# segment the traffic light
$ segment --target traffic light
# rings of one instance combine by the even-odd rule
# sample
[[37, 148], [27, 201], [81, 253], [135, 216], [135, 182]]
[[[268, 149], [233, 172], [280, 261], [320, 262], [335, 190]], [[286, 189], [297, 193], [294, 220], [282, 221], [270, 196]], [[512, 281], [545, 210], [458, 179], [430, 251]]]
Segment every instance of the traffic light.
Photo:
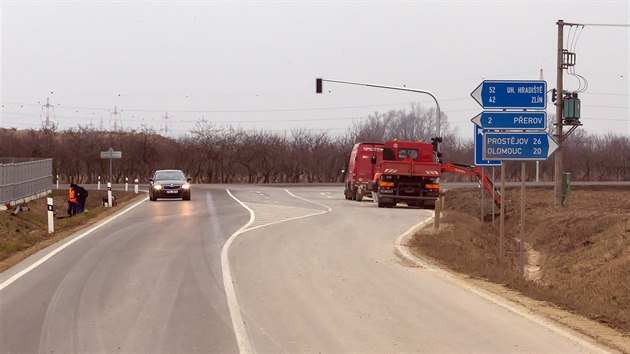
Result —
[[552, 90], [552, 102], [554, 102], [554, 104], [557, 100], [557, 90], [558, 89], [554, 88]]
[[321, 94], [323, 90], [323, 79], [321, 78], [316, 78], [316, 93]]
[[433, 145], [433, 149], [436, 153], [438, 150], [439, 143], [442, 143], [442, 138], [440, 137], [435, 137], [431, 138], [431, 144]]

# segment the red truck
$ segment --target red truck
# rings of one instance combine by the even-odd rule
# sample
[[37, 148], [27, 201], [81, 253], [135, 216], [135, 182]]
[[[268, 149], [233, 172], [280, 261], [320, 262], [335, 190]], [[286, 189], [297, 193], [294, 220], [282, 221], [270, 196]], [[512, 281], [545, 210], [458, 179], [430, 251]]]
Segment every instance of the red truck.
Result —
[[403, 202], [410, 206], [419, 206], [432, 209], [435, 207], [435, 201], [438, 197], [440, 187], [437, 179], [441, 176], [442, 166], [434, 152], [434, 145], [430, 143], [416, 142], [401, 142], [394, 140], [385, 143], [383, 149], [383, 157], [374, 176], [373, 198], [379, 207], [394, 207], [398, 202]]
[[438, 180], [444, 172], [451, 173], [464, 174], [476, 177], [481, 185], [489, 195], [493, 196], [495, 204], [500, 205], [500, 194], [486, 174], [482, 180], [481, 170], [478, 166], [456, 163], [442, 163], [441, 155], [437, 150], [437, 144], [441, 142], [441, 138], [433, 138], [432, 143], [391, 141], [383, 143], [358, 143], [354, 146], [350, 157], [349, 166], [345, 179], [345, 187], [344, 194], [347, 199], [360, 201], [365, 197], [371, 196], [379, 207], [394, 207], [398, 202], [403, 202], [410, 206], [417, 206], [431, 209], [435, 209], [435, 201], [439, 197], [440, 187]]
[[344, 195], [346, 199], [360, 201], [365, 197], [372, 197], [373, 183], [373, 177], [378, 171], [378, 167], [383, 155], [383, 143], [378, 143], [362, 142], [354, 145], [350, 157], [344, 181], [345, 182]]

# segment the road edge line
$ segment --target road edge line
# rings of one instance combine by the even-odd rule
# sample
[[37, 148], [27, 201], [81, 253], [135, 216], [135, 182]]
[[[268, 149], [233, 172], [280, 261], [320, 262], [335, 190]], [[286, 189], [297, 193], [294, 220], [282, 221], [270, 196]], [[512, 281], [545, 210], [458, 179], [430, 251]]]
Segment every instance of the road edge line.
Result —
[[571, 327], [563, 328], [563, 325], [550, 318], [530, 312], [523, 306], [488, 290], [480, 288], [464, 280], [459, 278], [448, 269], [442, 269], [412, 254], [408, 249], [408, 243], [413, 235], [428, 223], [432, 222], [435, 216], [433, 211], [433, 215], [426, 220], [415, 225], [397, 238], [395, 242], [394, 254], [402, 259], [410, 262], [417, 266], [431, 270], [448, 281], [490, 302], [526, 319], [546, 328], [567, 339], [585, 347], [585, 349], [600, 353], [610, 353], [610, 350], [615, 350], [605, 344], [596, 342], [597, 340], [570, 328]]
[[239, 353], [253, 353], [252, 347], [237, 299], [236, 292], [232, 278], [228, 256], [229, 248], [235, 239], [247, 229], [255, 220], [255, 212], [243, 202], [238, 199], [231, 193], [229, 189], [225, 189], [228, 195], [246, 209], [250, 213], [250, 217], [249, 221], [230, 236], [223, 246], [221, 252], [221, 263], [224, 287], [226, 298], [234, 332], [236, 339]]
[[105, 225], [123, 215], [147, 200], [149, 200], [147, 196], [140, 201], [107, 218], [89, 229], [68, 241], [62, 244], [33, 263], [0, 284], [0, 292], [4, 289], [20, 278], [39, 266], [69, 246]]
[[333, 210], [333, 209], [326, 205], [316, 202], [312, 201], [296, 195], [291, 192], [287, 189], [285, 189], [286, 192], [293, 197], [294, 197], [313, 204], [319, 205], [327, 209], [328, 212], [332, 212]]
[[414, 234], [428, 224], [432, 222], [435, 216], [435, 212], [431, 210], [430, 216], [425, 220], [415, 225], [414, 225], [396, 239], [394, 253], [401, 258], [412, 263], [417, 266], [428, 269], [435, 269], [436, 267], [425, 261], [413, 255], [408, 249], [408, 244]]

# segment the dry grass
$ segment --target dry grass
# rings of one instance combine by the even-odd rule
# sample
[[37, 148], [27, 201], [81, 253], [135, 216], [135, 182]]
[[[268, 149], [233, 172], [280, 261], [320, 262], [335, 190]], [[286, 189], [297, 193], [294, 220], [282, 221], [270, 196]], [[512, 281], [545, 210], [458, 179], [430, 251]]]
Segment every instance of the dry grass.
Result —
[[6, 269], [39, 250], [71, 234], [81, 228], [94, 223], [112, 214], [138, 198], [144, 197], [144, 194], [136, 195], [132, 192], [115, 191], [114, 194], [119, 202], [118, 207], [112, 208], [105, 208], [101, 206], [102, 197], [107, 195], [107, 191], [90, 190], [86, 206], [87, 212], [67, 218], [66, 190], [54, 190], [52, 194], [55, 216], [55, 234], [49, 235], [47, 231], [47, 213], [46, 198], [40, 198], [27, 203], [28, 209], [19, 213], [15, 216], [11, 215], [12, 210], [0, 211], [0, 272]]
[[538, 282], [525, 281], [519, 277], [519, 262], [518, 243], [514, 238], [519, 237], [520, 219], [520, 191], [516, 189], [507, 190], [505, 256], [502, 263], [498, 258], [498, 216], [495, 228], [488, 222], [480, 223], [480, 200], [479, 191], [455, 190], [447, 192], [444, 222], [451, 225], [436, 237], [426, 233], [418, 233], [412, 243], [419, 251], [458, 271], [506, 285], [536, 299], [549, 301], [571, 311], [588, 317], [630, 334], [630, 188], [613, 187], [574, 188], [568, 208], [553, 208], [553, 190], [544, 188], [531, 188], [527, 190], [526, 204], [525, 241], [541, 254], [542, 279]]

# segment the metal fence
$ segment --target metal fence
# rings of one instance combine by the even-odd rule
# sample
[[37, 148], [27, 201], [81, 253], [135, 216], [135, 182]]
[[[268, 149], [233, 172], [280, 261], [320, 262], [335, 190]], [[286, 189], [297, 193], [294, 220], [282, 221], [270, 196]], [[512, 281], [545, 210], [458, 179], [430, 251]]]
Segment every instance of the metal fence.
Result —
[[26, 161], [8, 158], [0, 158], [0, 204], [12, 203], [18, 201], [52, 190], [52, 159]]

